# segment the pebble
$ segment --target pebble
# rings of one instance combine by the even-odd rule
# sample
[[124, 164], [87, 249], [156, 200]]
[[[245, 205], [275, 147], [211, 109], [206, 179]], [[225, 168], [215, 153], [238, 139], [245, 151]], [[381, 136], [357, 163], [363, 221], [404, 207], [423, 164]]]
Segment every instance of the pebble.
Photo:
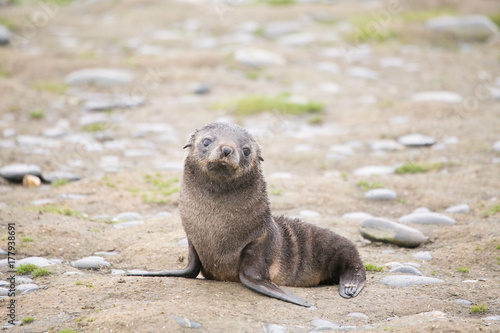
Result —
[[389, 189], [381, 188], [379, 189], [374, 189], [370, 190], [365, 193], [365, 198], [372, 200], [393, 200], [397, 198], [397, 195], [395, 191]]
[[430, 19], [426, 22], [426, 27], [430, 30], [453, 35], [454, 37], [469, 41], [483, 41], [493, 36], [498, 36], [499, 30], [497, 26], [485, 15], [466, 15], [464, 16], [441, 16]]
[[65, 272], [64, 275], [83, 275], [83, 274], [82, 272], [72, 271], [68, 271], [70, 272]]
[[375, 140], [370, 142], [369, 144], [371, 149], [376, 152], [381, 151], [398, 151], [403, 149], [404, 147], [403, 145], [394, 140], [390, 140], [388, 139], [386, 140]]
[[10, 32], [8, 28], [6, 26], [0, 25], [0, 45], [5, 45], [9, 44], [10, 40]]
[[423, 251], [413, 254], [413, 256], [414, 258], [427, 261], [432, 260], [432, 255], [427, 251]]
[[447, 208], [445, 211], [447, 213], [469, 213], [470, 211], [470, 207], [466, 204], [462, 204], [460, 205], [452, 206]]
[[313, 218], [320, 217], [321, 214], [318, 212], [311, 210], [302, 210], [298, 213], [303, 217], [308, 217]]
[[23, 177], [22, 185], [25, 187], [31, 188], [38, 187], [40, 186], [42, 182], [40, 178], [36, 176], [30, 175], [28, 174]]
[[19, 260], [16, 261], [15, 266], [16, 268], [23, 264], [31, 264], [35, 265], [39, 267], [44, 267], [56, 264], [54, 261], [50, 260], [40, 257], [30, 257]]
[[350, 212], [352, 213], [347, 213], [342, 216], [342, 218], [353, 219], [363, 220], [364, 219], [373, 218], [373, 215], [363, 212]]
[[188, 245], [188, 239], [186, 238], [184, 238], [180, 240], [177, 243], [178, 245], [187, 247]]
[[361, 221], [359, 231], [363, 237], [372, 241], [377, 241], [395, 244], [399, 246], [408, 247], [410, 248], [417, 247], [428, 239], [422, 232], [404, 225], [380, 218], [371, 218]]
[[286, 327], [280, 325], [274, 324], [267, 324], [269, 325], [264, 325], [264, 332], [267, 333], [283, 333], [287, 332]]
[[23, 294], [26, 293], [34, 291], [40, 288], [38, 285], [31, 283], [26, 283], [28, 284], [23, 284], [16, 286], [16, 290], [17, 290]]
[[500, 152], [500, 140], [498, 141], [497, 141], [493, 144], [492, 148], [494, 148], [492, 149], [498, 152]]
[[0, 296], [8, 296], [9, 293], [9, 289], [7, 288], [0, 287]]
[[335, 93], [339, 92], [340, 88], [338, 84], [333, 82], [327, 82], [320, 84], [319, 89], [324, 92], [329, 93]]
[[428, 208], [424, 207], [418, 207], [420, 208], [416, 208], [413, 212], [413, 214], [426, 213], [431, 212]]
[[385, 249], [387, 250], [382, 250], [382, 254], [394, 254], [395, 252], [395, 250], [389, 249]]
[[103, 113], [92, 113], [84, 115], [83, 116], [79, 118], [79, 123], [81, 126], [85, 126], [90, 125], [101, 123], [105, 123], [108, 121], [109, 117], [107, 114]]
[[50, 138], [59, 138], [65, 136], [67, 133], [66, 129], [58, 127], [54, 127], [52, 128], [48, 128], [43, 131], [43, 136]]
[[472, 305], [472, 302], [464, 299], [455, 299], [454, 302], [461, 305], [465, 306], [469, 306]]
[[88, 69], [83, 69], [72, 72], [66, 76], [65, 81], [66, 85], [78, 85], [95, 84], [103, 86], [110, 86], [127, 84], [131, 82], [133, 78], [133, 74], [129, 70], [121, 69], [99, 68], [90, 68]]
[[209, 93], [210, 93], [211, 89], [210, 85], [206, 83], [197, 83], [193, 85], [191, 89], [194, 94], [201, 95], [205, 95]]
[[24, 176], [29, 174], [34, 176], [41, 177], [41, 169], [39, 166], [30, 164], [8, 164], [10, 165], [3, 166], [0, 170], [0, 176], [12, 182], [21, 183]]
[[303, 47], [308, 45], [312, 43], [316, 40], [315, 35], [310, 33], [293, 33], [295, 34], [291, 34], [281, 37], [278, 42], [281, 44], [289, 46], [298, 47]]
[[2, 133], [3, 137], [7, 138], [11, 138], [16, 136], [17, 134], [17, 130], [13, 128], [5, 128]]
[[420, 134], [411, 134], [403, 136], [402, 136], [398, 138], [398, 142], [403, 145], [405, 146], [412, 147], [421, 147], [434, 145], [436, 142], [434, 138]]
[[331, 322], [327, 320], [319, 319], [314, 319], [310, 322], [315, 328], [311, 331], [313, 332], [327, 330], [345, 330], [356, 329], [356, 326], [352, 326], [342, 325]]
[[191, 320], [187, 318], [173, 315], [170, 317], [174, 318], [177, 323], [183, 327], [188, 328], [192, 328], [196, 329], [202, 327], [202, 324], [198, 322]]
[[80, 180], [80, 177], [70, 172], [62, 171], [53, 171], [55, 172], [44, 173], [42, 177], [44, 181], [51, 183], [59, 180], [76, 181]]
[[347, 316], [355, 318], [369, 320], [369, 318], [366, 314], [357, 312], [355, 312], [347, 314]]
[[282, 66], [286, 64], [286, 59], [282, 56], [278, 54], [262, 49], [256, 48], [244, 48], [236, 50], [234, 57], [236, 61], [243, 64], [253, 68], [260, 68], [272, 66]]
[[483, 318], [483, 320], [494, 321], [500, 321], [500, 315], [493, 315], [495, 316], [491, 316]]
[[381, 175], [393, 174], [395, 171], [395, 167], [391, 166], [368, 166], [360, 168], [359, 168], [354, 171], [354, 175], [360, 176]]
[[283, 35], [291, 33], [300, 31], [301, 27], [297, 22], [293, 21], [275, 21], [267, 23], [263, 28], [263, 31], [266, 37], [274, 38]]
[[139, 225], [144, 224], [144, 221], [129, 221], [127, 222], [122, 222], [114, 224], [113, 223], [113, 227], [117, 229], [121, 229], [130, 227]]
[[414, 102], [432, 102], [453, 103], [462, 103], [462, 96], [458, 93], [447, 91], [428, 91], [426, 92], [422, 92], [416, 93], [411, 96], [411, 100]]
[[102, 111], [116, 109], [122, 109], [133, 108], [138, 107], [144, 104], [145, 100], [144, 98], [137, 96], [121, 96], [116, 98], [108, 97], [95, 97], [86, 101], [83, 105], [83, 108], [88, 111]]
[[385, 57], [387, 58], [383, 58], [379, 61], [379, 65], [383, 68], [401, 68], [403, 67], [405, 63], [404, 59], [396, 57]]
[[372, 70], [362, 67], [351, 67], [353, 68], [348, 69], [347, 74], [353, 77], [362, 78], [364, 79], [377, 80], [379, 76], [378, 73]]
[[116, 269], [112, 269], [111, 271], [111, 275], [126, 275], [126, 271], [124, 270]]
[[275, 172], [269, 175], [270, 178], [276, 178], [287, 179], [292, 178], [292, 174], [288, 172]]
[[327, 72], [335, 74], [340, 73], [340, 69], [338, 65], [334, 63], [330, 62], [319, 62], [318, 64], [317, 62], [316, 69], [319, 71]]
[[141, 220], [144, 218], [139, 213], [133, 212], [124, 212], [119, 214], [113, 219], [116, 221], [124, 222], [125, 221], [134, 221]]
[[93, 256], [89, 257], [86, 257], [70, 263], [72, 266], [81, 269], [99, 269], [103, 267], [108, 267], [111, 265], [110, 263], [105, 261], [104, 258], [97, 256]]
[[400, 223], [429, 224], [452, 225], [456, 224], [456, 220], [446, 215], [432, 212], [424, 212], [416, 214], [414, 213], [408, 215], [402, 216], [399, 220]]
[[387, 276], [381, 279], [380, 281], [385, 284], [390, 286], [399, 287], [408, 287], [418, 285], [428, 285], [445, 282], [436, 278], [422, 276], [402, 275], [390, 275], [392, 276]]
[[423, 274], [417, 269], [413, 267], [409, 266], [402, 265], [402, 266], [397, 267], [389, 271], [389, 273], [405, 273], [419, 276], [423, 276]]

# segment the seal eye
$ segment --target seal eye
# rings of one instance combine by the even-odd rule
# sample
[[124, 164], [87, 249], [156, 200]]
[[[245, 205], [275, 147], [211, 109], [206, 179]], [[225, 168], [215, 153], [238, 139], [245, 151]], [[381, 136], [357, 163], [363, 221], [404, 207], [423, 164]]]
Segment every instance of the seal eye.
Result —
[[243, 152], [245, 156], [248, 156], [249, 155], [251, 151], [250, 152], [250, 148], [246, 147], [242, 149]]
[[210, 139], [206, 138], [202, 141], [202, 142], [205, 147], [209, 146], [212, 142]]

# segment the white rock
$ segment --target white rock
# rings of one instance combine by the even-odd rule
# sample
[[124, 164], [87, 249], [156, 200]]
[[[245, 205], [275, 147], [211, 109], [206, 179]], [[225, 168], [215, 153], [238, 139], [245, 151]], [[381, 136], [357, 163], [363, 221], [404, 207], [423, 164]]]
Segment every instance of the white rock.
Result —
[[398, 138], [398, 142], [403, 145], [413, 147], [424, 146], [428, 146], [432, 145], [436, 143], [435, 139], [429, 136], [422, 135], [422, 134], [415, 133], [413, 134], [409, 134]]
[[448, 33], [452, 34], [456, 37], [466, 40], [484, 40], [496, 35], [497, 36], [499, 32], [498, 28], [486, 15], [469, 15], [465, 16], [442, 16], [429, 19], [426, 23], [427, 28], [434, 31]]
[[377, 72], [363, 67], [353, 67], [349, 69], [348, 68], [347, 74], [353, 77], [368, 79], [373, 80], [377, 80], [379, 76]]
[[313, 218], [320, 217], [320, 213], [317, 212], [312, 210], [301, 210], [299, 213], [300, 215], [304, 217], [308, 217]]
[[365, 167], [359, 168], [354, 171], [354, 175], [360, 176], [381, 175], [385, 175], [394, 173], [395, 169], [395, 167], [391, 166], [367, 166]]
[[286, 59], [280, 55], [263, 49], [246, 47], [237, 50], [234, 56], [235, 60], [241, 63], [254, 68], [260, 68], [272, 66], [282, 66], [286, 64]]
[[365, 193], [365, 198], [373, 200], [393, 200], [397, 198], [397, 194], [393, 190], [382, 188], [378, 189], [374, 189], [370, 190]]
[[133, 74], [129, 70], [121, 69], [97, 68], [92, 68], [88, 69], [83, 69], [72, 72], [65, 78], [65, 83], [68, 85], [95, 84], [105, 86], [109, 86], [126, 84], [131, 82], [133, 78]]
[[452, 206], [446, 209], [445, 212], [448, 213], [469, 213], [470, 211], [470, 207], [466, 204], [462, 204], [460, 205]]
[[342, 216], [342, 218], [352, 219], [363, 220], [368, 218], [372, 218], [374, 217], [370, 214], [362, 212], [350, 212], [352, 213], [347, 213]]
[[461, 95], [457, 93], [448, 91], [429, 91], [425, 92], [421, 92], [413, 94], [410, 101], [417, 102], [432, 102], [453, 103], [461, 103], [463, 99]]

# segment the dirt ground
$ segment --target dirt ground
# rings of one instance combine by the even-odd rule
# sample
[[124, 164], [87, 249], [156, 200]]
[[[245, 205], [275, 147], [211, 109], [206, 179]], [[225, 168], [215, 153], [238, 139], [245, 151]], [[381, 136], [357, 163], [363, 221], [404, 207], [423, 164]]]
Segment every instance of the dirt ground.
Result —
[[[61, 186], [45, 185], [32, 189], [5, 182], [0, 183], [0, 248], [7, 248], [7, 223], [16, 223], [18, 245], [16, 260], [33, 256], [63, 260], [62, 264], [47, 267], [53, 274], [34, 279], [43, 288], [17, 297], [17, 320], [33, 316], [35, 322], [8, 329], [12, 332], [57, 332], [66, 328], [79, 332], [183, 332], [191, 329], [181, 327], [172, 316], [182, 316], [203, 324], [199, 332], [263, 332], [266, 324], [280, 324], [290, 332], [308, 332], [314, 328], [310, 320], [320, 319], [375, 332], [500, 332], [500, 322], [482, 319], [500, 314], [500, 213], [485, 216], [484, 212], [500, 203], [500, 153], [493, 151], [492, 144], [500, 139], [500, 104], [489, 93], [500, 73], [499, 40], [465, 44], [453, 38], [428, 32], [423, 21], [410, 18], [447, 10], [455, 14], [500, 13], [500, 3], [493, 1], [400, 1], [401, 10], [380, 24], [380, 13], [390, 5], [382, 1], [342, 1], [271, 6], [264, 3], [184, 2], [127, 0], [122, 1], [24, 2], [0, 6], [0, 24], [8, 25], [13, 34], [10, 46], [0, 46], [0, 130], [14, 128], [18, 135], [1, 139], [0, 167], [12, 163], [38, 164], [44, 171], [66, 170], [82, 176], [82, 180]], [[404, 288], [388, 287], [379, 281], [390, 274], [386, 266], [382, 272], [367, 272], [367, 282], [360, 296], [349, 300], [340, 298], [336, 286], [286, 288], [315, 306], [307, 309], [256, 294], [240, 284], [178, 278], [139, 278], [111, 274], [111, 269], [81, 271], [82, 275], [64, 275], [75, 270], [69, 263], [100, 251], [116, 251], [116, 256], [106, 257], [114, 269], [151, 269], [182, 268], [187, 262], [187, 248], [177, 243], [185, 237], [178, 212], [178, 192], [163, 196], [149, 181], [152, 177], [176, 183], [182, 176], [183, 145], [192, 131], [215, 119], [231, 120], [253, 130], [263, 150], [263, 166], [274, 214], [298, 216], [302, 210], [314, 210], [321, 215], [307, 220], [354, 240], [365, 263], [382, 266], [390, 262], [419, 262], [422, 274], [444, 280], [442, 284]], [[471, 213], [450, 215], [458, 221], [454, 226], [416, 225], [430, 240], [414, 250], [364, 240], [359, 233], [359, 221], [342, 218], [344, 213], [360, 211], [395, 221], [421, 206], [442, 214], [449, 206], [468, 203]], [[238, 117], [216, 105], [238, 97], [254, 94], [273, 95], [289, 92], [324, 103], [320, 121], [312, 115], [288, 116], [274, 112]], [[112, 120], [102, 133], [83, 132], [79, 118], [90, 113], [81, 109], [84, 93], [127, 93], [141, 87], [147, 102], [138, 108], [106, 110]], [[246, 21], [258, 22], [250, 44], [280, 54], [288, 60], [286, 65], [251, 70], [233, 59], [234, 51], [243, 46], [229, 37]], [[130, 69], [136, 77], [131, 85], [118, 87], [63, 87], [65, 76], [74, 70], [94, 67]], [[375, 154], [368, 145], [372, 140], [393, 139], [412, 132], [433, 136], [443, 148], [404, 149]], [[317, 36], [315, 42], [297, 47], [280, 44], [279, 38], [269, 37], [263, 27], [273, 21], [299, 22], [300, 30]], [[370, 165], [393, 165], [406, 162], [441, 163], [442, 168], [425, 173], [358, 177], [353, 170]], [[395, 37], [373, 41], [367, 46], [352, 44], [344, 30], [352, 18], [378, 23], [382, 32], [390, 31]], [[62, 119], [66, 119], [68, 135], [81, 134], [87, 142], [51, 139], [63, 143], [55, 148], [43, 142], [28, 146], [20, 144], [19, 136], [41, 137], [44, 130], [55, 126]], [[365, 200], [359, 181], [378, 182], [398, 193], [397, 201]], [[463, 97], [462, 103], [413, 102], [410, 97], [419, 91], [454, 91]], [[123, 212], [137, 212], [145, 218], [142, 225], [119, 229], [94, 217], [116, 215]], [[172, 126], [173, 133], [146, 132], [143, 136], [134, 135], [138, 124], [163, 124]], [[327, 159], [332, 144], [356, 147], [345, 159]], [[377, 72], [377, 79], [365, 79], [348, 75], [353, 67], [364, 67]], [[488, 306], [485, 313], [473, 313], [453, 300], [463, 299]], [[103, 158], [116, 155], [120, 163], [114, 173], [102, 167]], [[192, 95], [192, 86], [199, 81], [212, 87], [208, 95]], [[380, 60], [395, 57], [403, 59], [404, 67], [381, 67]], [[320, 61], [338, 64], [338, 73], [315, 70]], [[340, 90], [336, 93], [319, 90], [321, 83], [335, 82]], [[332, 59], [323, 52], [334, 46], [348, 52]], [[428, 250], [434, 259], [428, 261], [417, 260], [411, 255]], [[128, 149], [154, 151], [151, 155], [134, 156]], [[347, 316], [351, 312], [365, 313], [370, 319], [359, 319]], [[34, 206], [33, 200], [52, 199], [50, 205]], [[88, 141], [104, 148], [99, 150], [86, 149]], [[0, 315], [5, 312], [8, 299], [2, 298]], [[40, 120], [32, 115], [35, 110], [44, 110]], [[290, 178], [276, 177], [277, 172], [289, 172]], [[78, 194], [77, 199], [69, 199], [66, 194]], [[307, 143], [307, 151], [295, 149]], [[172, 216], [156, 216], [169, 211]], [[456, 271], [465, 266], [469, 272]]]

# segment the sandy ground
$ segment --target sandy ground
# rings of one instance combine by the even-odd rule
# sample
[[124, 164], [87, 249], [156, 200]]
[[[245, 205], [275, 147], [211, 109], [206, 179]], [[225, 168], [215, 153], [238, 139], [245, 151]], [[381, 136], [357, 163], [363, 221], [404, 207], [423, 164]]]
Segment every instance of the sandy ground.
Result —
[[[397, 38], [371, 44], [369, 56], [328, 58], [321, 53], [328, 47], [343, 45], [350, 51], [364, 51], [361, 47], [346, 43], [341, 23], [359, 14], [370, 23], [385, 4], [372, 2], [270, 6], [263, 4], [190, 3], [150, 1], [76, 2], [52, 8], [50, 18], [26, 37], [30, 20], [44, 2], [0, 7], [0, 23], [10, 23], [16, 42], [0, 49], [0, 129], [15, 128], [18, 135], [39, 135], [62, 119], [68, 119], [70, 133], [81, 133], [81, 91], [121, 93], [137, 89], [153, 71], [159, 79], [146, 86], [146, 103], [138, 108], [110, 112], [121, 120], [106, 128], [112, 142], [125, 141], [128, 148], [153, 147], [159, 156], [126, 157], [123, 150], [89, 151], [74, 143], [40, 153], [33, 147], [19, 146], [0, 148], [1, 166], [15, 162], [39, 164], [43, 170], [69, 170], [83, 177], [81, 181], [58, 187], [46, 185], [33, 189], [1, 182], [0, 191], [1, 248], [6, 248], [7, 223], [16, 223], [19, 245], [16, 259], [34, 256], [64, 260], [63, 264], [50, 266], [51, 275], [34, 279], [43, 288], [17, 297], [17, 320], [32, 316], [36, 321], [9, 330], [13, 332], [57, 332], [65, 328], [81, 332], [186, 332], [172, 316], [182, 316], [201, 323], [200, 332], [263, 332], [266, 324], [280, 324], [291, 332], [309, 332], [314, 318], [377, 332], [499, 332], [500, 324], [483, 318], [500, 314], [500, 214], [484, 217], [482, 213], [500, 202], [500, 164], [492, 162], [500, 157], [491, 147], [500, 137], [500, 103], [490, 96], [488, 89], [500, 74], [498, 42], [492, 41], [464, 45], [451, 38], [436, 36], [426, 30], [422, 22], [407, 21], [399, 14], [390, 18], [387, 28], [398, 32]], [[157, 196], [144, 175], [158, 175], [166, 181], [181, 178], [181, 170], [158, 170], [157, 161], [182, 165], [184, 142], [194, 129], [221, 117], [253, 129], [265, 128], [268, 132], [255, 134], [263, 149], [264, 165], [273, 213], [294, 216], [307, 209], [321, 214], [307, 220], [343, 235], [356, 242], [364, 262], [382, 266], [390, 262], [418, 262], [422, 273], [445, 281], [440, 285], [393, 288], [379, 282], [390, 272], [368, 272], [364, 291], [351, 301], [340, 298], [335, 285], [312, 288], [287, 288], [316, 306], [308, 309], [261, 296], [238, 284], [177, 278], [142, 278], [111, 275], [111, 270], [81, 271], [83, 275], [64, 275], [77, 270], [68, 263], [99, 251], [115, 251], [119, 254], [106, 258], [114, 269], [149, 269], [180, 268], [186, 264], [187, 248], [177, 243], [185, 237], [178, 212], [178, 193], [159, 198], [166, 202], [154, 203]], [[421, 206], [440, 213], [450, 206], [465, 203], [472, 207], [469, 214], [451, 214], [458, 222], [452, 226], [417, 226], [430, 240], [415, 250], [366, 241], [358, 234], [359, 222], [341, 218], [344, 213], [361, 211], [395, 220]], [[233, 52], [240, 46], [223, 39], [241, 23], [251, 20], [261, 24], [287, 20], [302, 23], [302, 30], [324, 37], [305, 47], [284, 46], [256, 30], [254, 45], [282, 54], [289, 64], [257, 70], [259, 79], [251, 79], [247, 68], [233, 60]], [[277, 94], [289, 91], [324, 103], [321, 125], [307, 125], [312, 116], [285, 116], [275, 113], [238, 117], [213, 106], [234, 97], [252, 94]], [[62, 84], [70, 71], [90, 67], [128, 68], [136, 74], [133, 85], [115, 88], [69, 88], [64, 91], [37, 90], [35, 82]], [[431, 134], [440, 144], [455, 136], [457, 142], [438, 149], [405, 149], [375, 155], [367, 145], [371, 140], [392, 139], [411, 133]], [[443, 163], [443, 170], [413, 175], [355, 176], [353, 170], [369, 165], [391, 165], [410, 161]], [[493, 1], [423, 2], [402, 5], [404, 13], [447, 7], [459, 14], [500, 12], [500, 5]], [[464, 103], [411, 103], [411, 94], [430, 90], [451, 90], [463, 96]], [[398, 200], [377, 203], [364, 198], [358, 181], [379, 182], [398, 193]], [[101, 215], [113, 216], [126, 211], [138, 212], [146, 218], [143, 225], [122, 229], [91, 219]], [[170, 124], [176, 133], [166, 140], [161, 133], [147, 133], [145, 137], [132, 136], [135, 123]], [[343, 161], [326, 158], [330, 146], [355, 142], [362, 143]], [[84, 215], [70, 216], [48, 212], [31, 202], [42, 199], [54, 200], [51, 206], [68, 208]], [[399, 56], [407, 64], [418, 63], [417, 71], [380, 67], [380, 59]], [[100, 168], [103, 155], [120, 156], [121, 165], [118, 172], [109, 173]], [[359, 79], [346, 73], [358, 65], [378, 72], [377, 80]], [[453, 300], [466, 299], [474, 304], [488, 304], [486, 313], [473, 313]], [[209, 83], [212, 92], [203, 96], [190, 94], [193, 82]], [[319, 72], [313, 67], [323, 60], [338, 64], [339, 73]], [[339, 87], [339, 93], [325, 93], [317, 85], [334, 81]], [[155, 31], [180, 31], [179, 37], [154, 39]], [[434, 259], [425, 262], [411, 257], [418, 251], [429, 251]], [[217, 46], [201, 49], [199, 42], [208, 38], [216, 39]], [[33, 110], [45, 110], [41, 120], [29, 116]], [[348, 317], [352, 312], [365, 313], [369, 320]], [[293, 149], [301, 143], [312, 147], [304, 153]], [[97, 134], [87, 133], [88, 140], [104, 143]], [[276, 172], [289, 172], [290, 178], [273, 178]], [[130, 46], [138, 40], [149, 52]], [[299, 129], [311, 129], [316, 134], [299, 135]], [[82, 194], [79, 199], [66, 199], [63, 194]], [[171, 217], [154, 217], [160, 212], [171, 212]], [[456, 271], [460, 267], [468, 267], [469, 273]], [[4, 314], [7, 299], [0, 302]]]

